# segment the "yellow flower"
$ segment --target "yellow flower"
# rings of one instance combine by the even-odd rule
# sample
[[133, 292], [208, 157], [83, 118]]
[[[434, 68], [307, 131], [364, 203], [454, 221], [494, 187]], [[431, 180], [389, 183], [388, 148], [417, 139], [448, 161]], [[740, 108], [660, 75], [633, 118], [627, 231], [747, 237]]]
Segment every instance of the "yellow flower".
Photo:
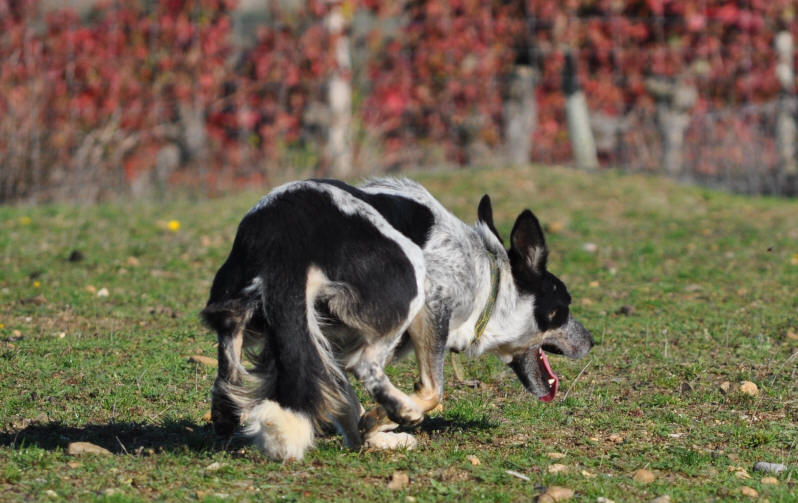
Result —
[[177, 220], [170, 220], [167, 225], [168, 229], [174, 232], [178, 231], [180, 228], [180, 222]]
[[35, 288], [39, 288], [41, 285], [42, 284], [38, 281], [34, 281], [33, 283], [33, 287]]
[[20, 217], [19, 222], [23, 225], [27, 225], [31, 224], [31, 218], [27, 216], [22, 216], [24, 217]]
[[0, 329], [6, 328], [5, 327], [4, 323], [0, 323]]
[[798, 253], [796, 253], [792, 256], [791, 260], [791, 264], [794, 265], [798, 265]]

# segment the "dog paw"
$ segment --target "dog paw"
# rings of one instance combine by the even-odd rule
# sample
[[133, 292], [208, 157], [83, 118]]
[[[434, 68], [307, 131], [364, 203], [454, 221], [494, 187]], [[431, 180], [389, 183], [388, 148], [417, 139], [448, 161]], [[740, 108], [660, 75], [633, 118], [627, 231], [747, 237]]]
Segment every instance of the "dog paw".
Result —
[[362, 414], [359, 423], [359, 430], [366, 435], [373, 432], [380, 432], [391, 431], [396, 429], [400, 426], [389, 419], [383, 407], [377, 407]]
[[417, 441], [415, 437], [407, 433], [378, 432], [374, 432], [367, 435], [364, 442], [365, 449], [384, 450], [391, 450], [402, 449], [411, 450], [417, 448]]
[[386, 412], [389, 419], [395, 423], [404, 426], [414, 426], [420, 424], [424, 418], [424, 413], [420, 410], [411, 402], [402, 405], [393, 410], [386, 407]]

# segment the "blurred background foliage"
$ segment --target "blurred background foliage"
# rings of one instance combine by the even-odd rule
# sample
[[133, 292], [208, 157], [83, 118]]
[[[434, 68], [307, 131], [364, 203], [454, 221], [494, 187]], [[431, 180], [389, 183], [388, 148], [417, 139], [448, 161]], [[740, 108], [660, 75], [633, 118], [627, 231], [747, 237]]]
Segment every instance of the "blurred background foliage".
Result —
[[[319, 1], [189, 0], [0, 0], [0, 201], [99, 200], [118, 195], [153, 196], [178, 186], [213, 193], [304, 175], [345, 176], [472, 165], [498, 165], [520, 159], [507, 153], [510, 101], [520, 99], [512, 89], [520, 69], [528, 68], [525, 106], [523, 162], [570, 163], [574, 155], [566, 117], [568, 54], [572, 54], [578, 81], [586, 98], [599, 166], [649, 172], [664, 171], [674, 176], [751, 193], [795, 194], [795, 89], [793, 37], [798, 33], [794, 0], [644, 0], [400, 1], [374, 0]], [[346, 158], [342, 168], [329, 142], [342, 123]], [[345, 82], [343, 123], [333, 95], [334, 82]]]

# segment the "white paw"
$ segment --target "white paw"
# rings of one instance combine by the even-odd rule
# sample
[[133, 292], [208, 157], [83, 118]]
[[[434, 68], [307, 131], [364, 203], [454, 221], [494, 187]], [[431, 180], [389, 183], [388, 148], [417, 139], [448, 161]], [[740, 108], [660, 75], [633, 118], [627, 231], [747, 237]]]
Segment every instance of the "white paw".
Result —
[[410, 450], [414, 449], [417, 445], [417, 441], [415, 437], [407, 433], [379, 432], [371, 432], [366, 435], [364, 447], [368, 449], [383, 450], [405, 449]]

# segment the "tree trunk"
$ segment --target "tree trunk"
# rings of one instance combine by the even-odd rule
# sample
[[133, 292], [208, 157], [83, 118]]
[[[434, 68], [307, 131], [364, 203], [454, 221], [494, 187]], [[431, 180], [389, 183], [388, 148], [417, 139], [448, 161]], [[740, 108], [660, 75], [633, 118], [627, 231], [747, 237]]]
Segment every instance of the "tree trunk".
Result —
[[516, 65], [511, 75], [508, 91], [504, 106], [504, 117], [505, 121], [504, 132], [508, 159], [511, 164], [522, 165], [529, 162], [531, 147], [531, 137], [537, 126], [537, 111], [535, 97], [536, 73], [531, 65]]
[[325, 20], [333, 45], [335, 63], [336, 67], [328, 81], [327, 98], [330, 111], [327, 140], [324, 155], [324, 160], [328, 167], [331, 175], [335, 177], [344, 177], [351, 176], [353, 172], [350, 131], [351, 123], [351, 67], [348, 31], [348, 22], [342, 12], [341, 3], [332, 6]]
[[672, 81], [660, 78], [653, 78], [646, 81], [646, 88], [652, 95], [657, 103], [656, 114], [656, 120], [663, 146], [663, 167], [670, 175], [680, 175], [683, 170], [683, 156], [684, 134], [689, 123], [691, 110], [697, 98], [697, 93], [694, 87], [683, 81]]
[[593, 170], [598, 168], [598, 160], [595, 142], [591, 128], [587, 104], [584, 94], [581, 89], [578, 79], [575, 58], [569, 51], [566, 55], [566, 60], [563, 71], [563, 89], [566, 99], [566, 118], [575, 162], [578, 168]]
[[793, 57], [794, 53], [793, 39], [790, 31], [780, 31], [775, 38], [775, 46], [778, 57], [776, 69], [776, 74], [782, 89], [778, 101], [776, 124], [776, 138], [780, 160], [784, 173], [791, 175], [798, 173], [798, 167], [796, 163], [796, 128], [795, 115], [796, 111], [795, 98]]

